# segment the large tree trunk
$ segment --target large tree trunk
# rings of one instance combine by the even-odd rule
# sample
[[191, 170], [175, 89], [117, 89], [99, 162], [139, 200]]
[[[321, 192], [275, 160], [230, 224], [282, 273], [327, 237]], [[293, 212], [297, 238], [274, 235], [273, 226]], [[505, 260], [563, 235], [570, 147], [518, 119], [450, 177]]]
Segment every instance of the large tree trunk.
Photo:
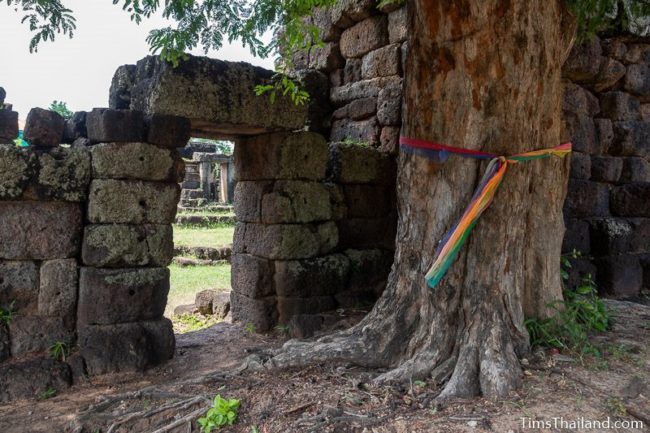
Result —
[[[294, 366], [316, 361], [345, 360], [372, 367], [392, 367], [379, 380], [404, 380], [431, 377], [446, 384], [440, 398], [477, 395], [502, 396], [520, 384], [521, 373], [518, 357], [528, 350], [528, 337], [524, 324], [524, 316], [545, 316], [547, 303], [561, 298], [560, 254], [563, 235], [562, 206], [566, 190], [568, 162], [554, 158], [511, 165], [491, 208], [484, 214], [451, 269], [435, 289], [428, 288], [424, 276], [432, 262], [437, 243], [465, 209], [487, 163], [452, 156], [446, 164], [438, 165], [418, 155], [402, 153], [399, 158], [398, 184], [399, 220], [395, 261], [385, 293], [368, 316], [353, 329], [311, 343], [289, 342], [266, 366]], [[409, 55], [407, 61], [403, 135], [505, 155], [555, 146], [560, 143], [562, 89], [559, 70], [569, 48], [572, 26], [566, 26], [560, 0], [415, 0], [408, 2], [410, 26]]]

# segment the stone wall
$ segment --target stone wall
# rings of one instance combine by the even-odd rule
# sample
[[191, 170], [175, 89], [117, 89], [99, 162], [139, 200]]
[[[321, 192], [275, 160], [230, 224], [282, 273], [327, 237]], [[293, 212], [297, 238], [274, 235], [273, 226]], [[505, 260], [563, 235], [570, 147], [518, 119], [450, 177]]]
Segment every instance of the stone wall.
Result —
[[567, 232], [564, 245], [565, 253], [576, 249], [585, 256], [574, 261], [572, 284], [577, 283], [578, 274], [592, 274], [603, 293], [623, 297], [639, 295], [641, 289], [650, 289], [650, 42], [649, 38], [616, 37], [608, 39], [595, 39], [575, 48], [565, 66], [564, 75], [567, 80], [563, 109], [565, 114], [567, 133], [574, 145], [570, 180], [565, 212]]
[[[140, 370], [168, 359], [173, 355], [174, 337], [170, 321], [163, 317], [169, 286], [169, 265], [173, 254], [172, 224], [174, 220], [184, 168], [174, 148], [187, 141], [188, 127], [169, 131], [169, 124], [182, 125], [187, 120], [169, 117], [160, 123], [155, 115], [145, 118], [142, 113], [125, 110], [96, 109], [89, 113], [78, 113], [67, 123], [56, 113], [34, 108], [28, 115], [24, 136], [31, 146], [21, 149], [10, 142], [17, 128], [17, 116], [0, 110], [0, 130], [12, 132], [3, 136], [0, 147], [0, 307], [3, 312], [0, 322], [0, 402], [23, 396], [34, 396], [50, 387], [63, 388], [88, 374]], [[64, 358], [54, 359], [49, 348], [62, 342], [70, 353]]]
[[294, 56], [294, 68], [299, 69], [308, 68], [326, 75], [330, 90], [329, 101], [332, 110], [325, 123], [331, 127], [329, 137], [332, 142], [347, 142], [371, 145], [385, 152], [395, 154], [397, 150], [401, 120], [403, 61], [407, 48], [406, 8], [398, 4], [389, 5], [379, 9], [375, 8], [376, 2], [371, 0], [346, 0], [338, 2], [332, 9], [320, 9], [315, 11], [310, 21], [319, 28], [324, 41], [324, 47], [314, 47], [308, 52], [300, 52]]
[[392, 263], [396, 220], [395, 205], [395, 167], [393, 159], [373, 148], [339, 144], [328, 144], [321, 135], [309, 132], [268, 134], [240, 140], [235, 146], [235, 159], [237, 178], [234, 203], [238, 222], [234, 238], [232, 264], [232, 311], [234, 320], [253, 323], [259, 331], [269, 330], [278, 323], [287, 325], [294, 316], [312, 315], [338, 308], [372, 304], [383, 289]]

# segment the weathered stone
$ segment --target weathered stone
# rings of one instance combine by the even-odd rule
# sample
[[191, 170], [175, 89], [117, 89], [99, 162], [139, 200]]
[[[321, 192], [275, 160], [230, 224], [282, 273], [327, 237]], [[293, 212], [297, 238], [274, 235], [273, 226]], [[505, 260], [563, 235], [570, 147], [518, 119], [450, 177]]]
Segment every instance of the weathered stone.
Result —
[[80, 271], [79, 282], [79, 295], [77, 316], [78, 326], [121, 323], [160, 319], [163, 315], [169, 290], [169, 270], [165, 268], [125, 269], [105, 269], [82, 267]]
[[216, 320], [223, 320], [227, 317], [230, 312], [230, 306], [231, 308], [230, 299], [230, 292], [219, 292], [213, 297], [212, 314]]
[[271, 261], [247, 254], [234, 254], [231, 259], [232, 267], [232, 275], [231, 279], [233, 291], [249, 298], [262, 298], [274, 294], [273, 279], [273, 264]]
[[4, 261], [0, 260], [0, 308], [24, 314], [31, 314], [37, 311], [39, 287], [38, 286], [38, 268], [34, 262], [28, 261]]
[[338, 43], [329, 42], [324, 44], [322, 47], [315, 46], [310, 50], [309, 57], [309, 68], [329, 72], [337, 69], [343, 67], [345, 61], [341, 55]]
[[392, 44], [406, 41], [408, 36], [407, 17], [407, 11], [406, 7], [402, 7], [388, 14], [388, 26], [389, 42]]
[[92, 155], [93, 178], [112, 179], [130, 179], [177, 182], [183, 178], [182, 161], [176, 154], [174, 150], [165, 149], [146, 143], [106, 143], [93, 146], [91, 151]]
[[118, 372], [140, 371], [159, 364], [171, 358], [174, 352], [175, 341], [171, 321], [163, 317], [162, 320], [110, 325], [97, 325], [85, 326], [79, 329], [79, 342], [80, 352], [86, 362], [88, 373], [94, 375]]
[[36, 155], [28, 149], [19, 148], [12, 144], [10, 145], [0, 145], [0, 199], [8, 199], [17, 198], [22, 195], [29, 181], [33, 176], [36, 170]]
[[261, 213], [262, 197], [267, 193], [272, 191], [273, 182], [245, 181], [240, 181], [236, 184], [234, 196], [234, 210], [238, 221], [245, 222], [261, 222]]
[[322, 180], [325, 176], [328, 154], [327, 143], [321, 135], [307, 132], [296, 132], [294, 133], [275, 133], [243, 139], [235, 146], [234, 156], [236, 177], [238, 181], [247, 180], [289, 179]]
[[317, 296], [316, 297], [300, 298], [289, 298], [279, 297], [277, 300], [278, 322], [284, 324], [288, 323], [291, 318], [296, 315], [320, 313], [330, 311], [335, 309], [337, 305], [333, 296]]
[[573, 151], [571, 154], [571, 173], [570, 171], [571, 178], [589, 180], [591, 176], [591, 161], [592, 161], [590, 156], [581, 152]]
[[637, 64], [628, 66], [625, 77], [624, 86], [625, 90], [629, 91], [638, 96], [642, 101], [647, 102], [650, 100], [650, 66], [647, 64]]
[[620, 182], [625, 183], [646, 182], [650, 182], [650, 161], [644, 158], [636, 157], [629, 157], [627, 158], [623, 158], [623, 167], [620, 179]]
[[260, 299], [252, 299], [233, 290], [231, 293], [231, 309], [233, 322], [238, 322], [242, 324], [252, 324], [256, 332], [265, 332], [271, 330], [277, 322], [278, 314], [276, 308], [276, 297], [271, 297]]
[[383, 291], [386, 285], [387, 277], [390, 272], [393, 261], [393, 252], [379, 249], [362, 250], [349, 249], [344, 252], [350, 261], [350, 277], [348, 283], [348, 292], [366, 292], [373, 293], [378, 297]]
[[13, 140], [17, 138], [19, 130], [18, 123], [18, 113], [10, 110], [4, 109], [0, 109], [0, 144], [13, 144]]
[[375, 248], [394, 249], [395, 241], [397, 219], [395, 214], [384, 217], [371, 219], [363, 218], [350, 218], [339, 221], [338, 225], [340, 236], [339, 248]]
[[[338, 69], [329, 73], [329, 86], [332, 87], [338, 87], [344, 84], [344, 70], [342, 69]], [[329, 91], [328, 93], [328, 98], [329, 96]]]
[[397, 126], [401, 125], [402, 88], [402, 80], [397, 78], [395, 80], [388, 82], [388, 85], [381, 89], [379, 93], [377, 115], [379, 122], [382, 126]]
[[343, 186], [343, 188], [349, 218], [374, 218], [386, 216], [395, 208], [395, 188], [391, 185], [355, 184], [348, 184]]
[[8, 325], [10, 334], [11, 346], [11, 354], [15, 357], [31, 353], [42, 352], [46, 352], [55, 342], [63, 342], [67, 344], [73, 341], [74, 335], [73, 328], [61, 317], [26, 316], [20, 315], [16, 315]]
[[625, 122], [614, 122], [613, 127], [615, 139], [608, 150], [614, 155], [631, 156], [650, 157], [650, 122], [636, 121], [627, 121]]
[[4, 104], [6, 96], [6, 92], [4, 88], [0, 87], [0, 109], [2, 109], [2, 107]]
[[338, 120], [333, 123], [330, 138], [331, 142], [339, 142], [354, 143], [354, 145], [367, 146], [378, 146], [381, 130], [376, 117], [372, 117], [365, 120], [355, 121], [347, 119]]
[[70, 368], [66, 363], [55, 360], [49, 357], [43, 357], [33, 358], [0, 366], [0, 403], [6, 403], [16, 399], [27, 398], [36, 398], [42, 393], [51, 388], [61, 390], [68, 388], [72, 384]]
[[93, 143], [104, 142], [142, 142], [146, 138], [144, 117], [142, 112], [131, 110], [116, 110], [104, 108], [94, 108], [91, 112], [87, 114], [86, 123], [88, 137]]
[[109, 225], [89, 225], [85, 227], [82, 251], [82, 259], [84, 264], [88, 266], [105, 267], [156, 266], [168, 266], [173, 257], [173, 235], [171, 225], [121, 225], [111, 224]]
[[334, 182], [341, 183], [374, 183], [393, 184], [396, 178], [396, 169], [395, 162], [385, 154], [371, 148], [355, 145], [339, 144], [330, 144], [330, 151], [332, 154], [332, 164], [329, 171], [329, 176]]
[[322, 183], [297, 181], [279, 181], [274, 184], [272, 191], [264, 194], [261, 204], [261, 219], [264, 224], [294, 223], [305, 223], [329, 220], [332, 215], [329, 193]]
[[54, 199], [77, 202], [85, 201], [91, 176], [90, 154], [86, 148], [55, 148], [38, 156], [39, 169], [35, 187], [39, 198], [44, 199]]
[[628, 49], [625, 55], [625, 62], [630, 63], [646, 63], [650, 62], [650, 46], [646, 44], [632, 44], [628, 45]]
[[301, 70], [309, 68], [309, 50], [305, 49], [301, 49], [294, 51], [291, 58], [294, 69]]
[[174, 313], [173, 311], [174, 316], [180, 316], [186, 314], [194, 314], [198, 312], [194, 304], [185, 304], [174, 307]]
[[196, 309], [199, 313], [207, 316], [213, 314], [213, 301], [218, 292], [215, 290], [207, 289], [209, 290], [202, 290], [196, 294], [194, 304]]
[[400, 44], [391, 44], [370, 52], [363, 57], [361, 72], [362, 79], [370, 79], [378, 77], [392, 76], [401, 74], [401, 64], [400, 55], [401, 49]]
[[65, 143], [72, 144], [76, 140], [80, 138], [87, 138], [87, 134], [86, 121], [87, 113], [83, 111], [79, 111], [81, 112], [76, 112], [68, 119], [65, 122], [63, 138], [62, 142]]
[[650, 122], [650, 103], [646, 103], [641, 105], [641, 114], [642, 120], [649, 122]]
[[10, 349], [11, 349], [8, 329], [5, 323], [0, 323], [0, 363], [6, 360], [11, 356]]
[[312, 24], [318, 28], [320, 32], [320, 38], [325, 42], [339, 41], [341, 30], [333, 24], [331, 11], [330, 8], [324, 7], [313, 8], [311, 16]]
[[567, 80], [564, 84], [563, 110], [568, 111], [572, 113], [593, 116], [599, 113], [600, 109], [599, 104], [599, 100], [590, 92], [583, 87]]
[[340, 28], [345, 29], [351, 27], [354, 23], [365, 19], [370, 16], [374, 6], [374, 2], [371, 0], [339, 0], [331, 7], [331, 16], [332, 24]]
[[338, 231], [335, 223], [329, 222], [319, 225], [307, 224], [297, 225], [285, 225], [237, 224], [233, 244], [235, 253], [246, 253], [267, 258], [281, 260], [288, 260], [309, 258], [329, 253], [335, 248], [338, 242]]
[[626, 69], [624, 65], [618, 61], [610, 58], [605, 57], [601, 60], [599, 72], [594, 85], [594, 89], [598, 92], [601, 92], [605, 90], [610, 89], [615, 86], [618, 81], [626, 75]]
[[612, 121], [609, 119], [594, 119], [594, 123], [596, 134], [597, 144], [598, 142], [597, 150], [603, 153], [607, 152], [611, 146], [614, 139], [614, 134]]
[[627, 52], [627, 48], [624, 42], [619, 39], [608, 39], [601, 41], [602, 50], [604, 55], [615, 59], [619, 61], [624, 61]]
[[314, 132], [322, 134], [326, 134], [330, 126], [330, 116], [332, 109], [329, 99], [329, 81], [328, 77], [325, 73], [311, 69], [307, 69], [296, 73], [296, 77], [305, 91], [311, 95], [308, 104], [308, 117], [306, 127], [308, 131]]
[[58, 259], [43, 262], [40, 269], [40, 285], [38, 297], [38, 312], [40, 316], [62, 317], [67, 324], [73, 325], [76, 313], [77, 291], [77, 264], [76, 259]]
[[570, 179], [567, 195], [564, 207], [564, 212], [567, 217], [586, 217], [609, 216], [609, 190], [607, 185], [583, 180], [574, 179]]
[[640, 103], [638, 99], [627, 93], [616, 91], [608, 92], [601, 95], [600, 102], [602, 115], [614, 121], [640, 120]]
[[408, 57], [409, 48], [409, 44], [407, 40], [401, 44], [401, 69], [403, 73], [406, 69], [406, 61]]
[[344, 31], [341, 36], [340, 43], [340, 47], [342, 55], [347, 58], [358, 58], [373, 50], [379, 48], [388, 44], [388, 35], [387, 20], [386, 16], [376, 16], [365, 20]]
[[650, 241], [650, 220], [646, 218], [632, 218], [628, 219], [616, 218], [609, 218], [596, 220], [591, 222], [592, 252], [597, 255], [614, 255], [630, 253], [646, 253], [648, 250], [648, 245]]
[[123, 65], [118, 67], [112, 79], [109, 95], [109, 107], [112, 109], [129, 109], [131, 101], [131, 90], [135, 81], [135, 74], [136, 70], [135, 65]]
[[191, 123], [189, 119], [182, 117], [170, 115], [153, 114], [146, 118], [147, 130], [147, 142], [171, 149], [175, 149], [179, 147], [184, 147], [190, 139], [191, 131]]
[[601, 157], [593, 157], [591, 160], [591, 180], [599, 182], [610, 182], [608, 183], [618, 182], [622, 172], [623, 164], [623, 160], [620, 158], [603, 156]]
[[28, 114], [24, 131], [24, 139], [34, 146], [43, 146], [52, 147], [57, 146], [62, 142], [64, 129], [65, 121], [58, 113], [52, 111], [39, 108], [32, 108]]
[[75, 384], [88, 383], [88, 374], [84, 360], [80, 353], [77, 351], [67, 356], [65, 362], [69, 366], [72, 378], [72, 383]]
[[575, 45], [563, 66], [562, 73], [563, 77], [570, 79], [572, 81], [581, 83], [588, 82], [592, 82], [597, 76], [600, 70], [600, 65], [602, 58], [602, 47], [598, 38], [592, 38], [582, 43]]
[[582, 114], [565, 113], [565, 117], [566, 129], [571, 141], [573, 144], [573, 149], [577, 151], [593, 155], [597, 155], [602, 153], [602, 149], [598, 140], [597, 140], [595, 127], [593, 119], [589, 116]]
[[566, 229], [562, 249], [562, 253], [570, 253], [575, 250], [579, 252], [584, 256], [589, 255], [591, 251], [590, 232], [590, 227], [589, 223], [582, 219], [577, 219], [571, 218], [566, 221], [565, 226]]
[[316, 333], [321, 330], [324, 323], [324, 319], [321, 315], [309, 314], [299, 314], [291, 317], [287, 323], [288, 333], [291, 338], [304, 339], [312, 337]]
[[72, 143], [71, 147], [74, 148], [84, 148], [88, 147], [92, 145], [92, 142], [87, 138], [78, 138]]
[[173, 115], [190, 119], [192, 126], [192, 132], [196, 135], [216, 138], [258, 134], [278, 130], [297, 130], [303, 127], [307, 118], [307, 105], [295, 105], [289, 97], [278, 97], [274, 103], [267, 97], [258, 97], [252, 90], [257, 85], [270, 84], [275, 72], [240, 62], [225, 62], [220, 60], [191, 56], [175, 67], [158, 56], [149, 56], [137, 62], [136, 81], [131, 93], [131, 108], [150, 113]]
[[42, 260], [74, 257], [78, 253], [81, 236], [82, 222], [82, 213], [79, 205], [74, 203], [54, 202], [0, 202], [0, 258], [17, 260], [26, 259]]
[[570, 258], [571, 267], [568, 271], [567, 287], [572, 288], [576, 288], [583, 284], [585, 278], [596, 281], [598, 280], [598, 269], [589, 258], [579, 257], [579, 258]]
[[332, 103], [338, 106], [343, 105], [354, 100], [359, 99], [379, 96], [380, 90], [386, 87], [393, 86], [397, 83], [401, 83], [401, 79], [398, 77], [391, 76], [393, 77], [383, 77], [367, 80], [363, 80], [350, 83], [340, 87], [334, 88], [330, 90], [330, 98]]
[[340, 85], [346, 84], [350, 84], [361, 80], [361, 75], [362, 59], [346, 59], [345, 65], [343, 69], [343, 83]]
[[114, 223], [137, 224], [147, 223], [156, 224], [170, 224], [174, 221], [181, 190], [177, 184], [165, 184], [152, 182], [134, 181], [108, 180], [95, 179], [91, 182], [87, 217], [90, 223]]
[[643, 275], [641, 266], [638, 257], [633, 255], [618, 255], [604, 258], [597, 260], [598, 271], [597, 276], [597, 285], [599, 289], [605, 293], [619, 297], [632, 296], [636, 296], [639, 294], [643, 280]]
[[393, 156], [397, 155], [399, 147], [400, 127], [386, 126], [382, 128], [380, 136], [380, 145], [378, 149], [381, 152]]
[[614, 188], [612, 192], [611, 201], [611, 208], [614, 215], [626, 217], [650, 217], [650, 184], [646, 183], [633, 183]]
[[371, 116], [376, 113], [377, 109], [377, 98], [364, 98], [353, 101], [347, 105], [349, 113], [349, 117], [354, 120], [359, 120], [367, 118]]
[[332, 295], [346, 289], [350, 267], [350, 261], [345, 255], [339, 254], [328, 255], [328, 256], [305, 260], [295, 261], [275, 261], [274, 281], [276, 294], [281, 297], [290, 297], [305, 298], [315, 296]]

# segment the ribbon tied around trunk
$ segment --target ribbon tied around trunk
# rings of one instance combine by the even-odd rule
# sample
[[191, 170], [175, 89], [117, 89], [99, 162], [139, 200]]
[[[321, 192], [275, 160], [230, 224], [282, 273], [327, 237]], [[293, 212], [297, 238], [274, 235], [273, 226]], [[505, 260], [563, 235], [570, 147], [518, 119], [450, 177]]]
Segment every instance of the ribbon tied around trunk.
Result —
[[435, 253], [435, 260], [425, 277], [429, 288], [435, 288], [453, 263], [479, 218], [491, 204], [509, 165], [527, 161], [547, 158], [552, 156], [563, 157], [571, 153], [572, 143], [566, 143], [550, 148], [532, 151], [506, 156], [502, 156], [490, 153], [454, 147], [438, 143], [405, 137], [400, 137], [400, 147], [402, 151], [422, 156], [443, 164], [452, 154], [467, 158], [489, 160], [486, 170], [474, 193], [470, 202], [460, 219], [446, 234], [440, 242]]

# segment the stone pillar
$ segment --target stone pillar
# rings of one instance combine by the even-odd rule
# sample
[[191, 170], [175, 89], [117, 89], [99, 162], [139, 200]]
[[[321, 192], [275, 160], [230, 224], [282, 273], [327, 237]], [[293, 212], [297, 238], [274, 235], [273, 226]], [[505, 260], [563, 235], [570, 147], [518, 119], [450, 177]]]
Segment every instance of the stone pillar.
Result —
[[227, 202], [232, 201], [231, 197], [230, 180], [230, 174], [229, 167], [231, 164], [227, 163], [220, 163], [220, 188], [219, 197], [221, 202]]
[[212, 162], [208, 161], [202, 161], [199, 166], [200, 168], [201, 188], [203, 192], [203, 198], [207, 201], [211, 200], [213, 196], [211, 189], [214, 182], [214, 176], [212, 170], [213, 166]]

